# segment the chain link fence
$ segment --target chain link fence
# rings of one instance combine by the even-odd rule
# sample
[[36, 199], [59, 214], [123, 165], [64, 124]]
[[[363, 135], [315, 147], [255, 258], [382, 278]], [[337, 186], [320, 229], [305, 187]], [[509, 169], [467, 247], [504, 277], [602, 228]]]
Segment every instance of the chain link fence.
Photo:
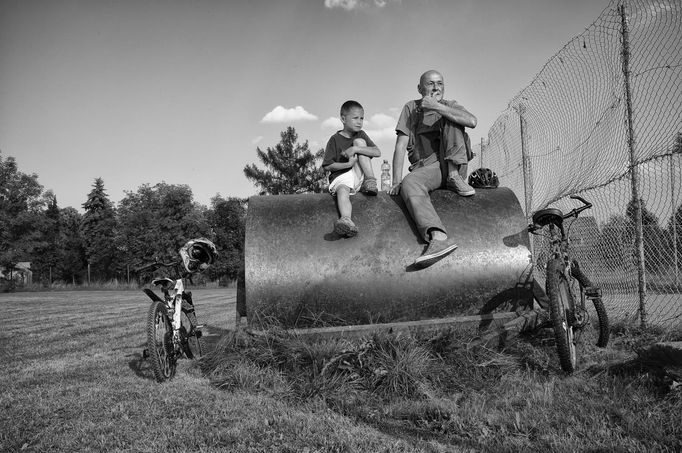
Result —
[[[678, 0], [614, 0], [584, 32], [574, 38], [546, 63], [534, 80], [514, 98], [489, 131], [488, 140], [474, 145], [477, 156], [470, 164], [470, 171], [480, 167], [492, 168], [498, 175], [502, 185], [514, 190], [529, 220], [534, 211], [551, 206], [566, 212], [580, 204], [568, 197], [577, 194], [593, 203], [593, 207], [569, 226], [573, 252], [594, 283], [602, 287], [605, 303], [612, 318], [637, 320], [642, 326], [655, 325], [671, 328], [682, 326], [682, 142], [682, 3]], [[542, 280], [541, 240], [537, 237], [533, 243], [536, 278]]]

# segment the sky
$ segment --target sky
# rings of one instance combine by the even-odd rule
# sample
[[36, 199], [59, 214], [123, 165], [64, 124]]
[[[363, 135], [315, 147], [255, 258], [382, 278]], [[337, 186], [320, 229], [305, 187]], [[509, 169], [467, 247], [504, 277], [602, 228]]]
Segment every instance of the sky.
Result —
[[209, 206], [211, 197], [249, 197], [259, 191], [242, 173], [246, 164], [259, 163], [255, 149], [275, 146], [288, 125], [296, 129], [301, 143], [307, 141], [313, 151], [324, 148], [329, 137], [340, 128], [339, 106], [351, 98], [365, 106], [365, 130], [380, 148], [383, 156], [374, 160], [377, 171], [383, 158], [392, 161], [396, 122], [403, 103], [419, 97], [416, 88], [420, 74], [429, 69], [439, 70], [445, 79], [445, 98], [456, 100], [479, 118], [477, 127], [469, 131], [473, 143], [478, 143], [510, 101], [568, 41], [585, 30], [609, 4], [609, 0], [182, 0], [0, 0], [0, 155], [15, 158], [22, 173], [37, 173], [39, 183], [56, 194], [59, 206], [81, 209], [96, 178], [102, 178], [110, 199], [115, 203], [144, 184], [187, 184], [198, 202]]

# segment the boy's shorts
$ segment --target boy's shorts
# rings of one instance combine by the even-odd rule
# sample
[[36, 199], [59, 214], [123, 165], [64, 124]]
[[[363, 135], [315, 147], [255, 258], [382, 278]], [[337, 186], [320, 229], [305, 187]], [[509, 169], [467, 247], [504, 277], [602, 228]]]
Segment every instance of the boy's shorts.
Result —
[[340, 185], [344, 185], [350, 189], [350, 195], [353, 195], [359, 191], [364, 179], [364, 175], [360, 174], [359, 178], [353, 168], [346, 172], [335, 178], [332, 182], [329, 187], [329, 191], [332, 195], [336, 195], [336, 190]]

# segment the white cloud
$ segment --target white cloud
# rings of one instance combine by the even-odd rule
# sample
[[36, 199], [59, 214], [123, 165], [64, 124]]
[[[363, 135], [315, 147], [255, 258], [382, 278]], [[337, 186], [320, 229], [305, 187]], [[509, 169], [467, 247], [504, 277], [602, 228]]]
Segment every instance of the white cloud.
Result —
[[321, 127], [322, 128], [338, 130], [343, 128], [343, 125], [341, 121], [338, 117], [330, 117], [328, 118], [322, 122]]
[[357, 7], [359, 2], [356, 0], [325, 0], [325, 6], [330, 9], [337, 8], [342, 8], [347, 10], [351, 10]]
[[254, 145], [260, 142], [261, 142], [264, 137], [262, 136], [257, 136], [251, 140], [251, 144], [255, 144]]
[[308, 112], [301, 106], [297, 106], [293, 108], [286, 108], [280, 105], [278, 105], [271, 111], [262, 118], [261, 123], [280, 123], [298, 121], [310, 121], [319, 119], [316, 116]]
[[324, 4], [327, 8], [331, 9], [336, 8], [341, 8], [350, 11], [356, 9], [367, 8], [373, 6], [378, 8], [382, 8], [386, 6], [389, 2], [398, 2], [401, 0], [325, 0]]
[[387, 127], [379, 129], [370, 129], [368, 128], [364, 129], [367, 135], [375, 142], [385, 140], [394, 140], [396, 136], [395, 130], [395, 126]]
[[395, 127], [398, 120], [392, 116], [382, 113], [373, 114], [368, 120], [365, 121], [364, 130], [373, 141], [390, 140], [395, 140]]
[[[363, 129], [373, 141], [384, 140], [395, 140], [395, 128], [397, 121], [396, 117], [382, 113], [377, 113], [364, 120]], [[321, 128], [326, 129], [339, 130], [343, 128], [343, 125], [338, 117], [329, 117], [321, 123]]]
[[394, 129], [397, 122], [397, 119], [389, 115], [381, 113], [373, 114], [369, 119], [365, 121], [365, 127], [372, 128], [384, 128], [389, 127]]

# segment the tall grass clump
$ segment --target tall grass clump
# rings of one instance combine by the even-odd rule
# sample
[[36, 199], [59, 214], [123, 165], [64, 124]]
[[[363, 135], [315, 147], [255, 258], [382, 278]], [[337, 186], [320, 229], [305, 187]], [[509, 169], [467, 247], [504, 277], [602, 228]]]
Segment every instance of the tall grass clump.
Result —
[[669, 333], [652, 330], [637, 332], [628, 327], [615, 325], [610, 346], [605, 349], [587, 345], [581, 351], [581, 367], [570, 376], [561, 372], [551, 331], [518, 338], [501, 348], [467, 347], [476, 334], [472, 330], [460, 329], [407, 333], [375, 333], [363, 338], [327, 339], [296, 335], [275, 327], [262, 330], [257, 335], [243, 330], [229, 333], [201, 365], [216, 386], [227, 390], [254, 392], [278, 397], [297, 405], [320, 405], [385, 432], [413, 439], [423, 439], [491, 451], [574, 451], [594, 448], [605, 451], [621, 448], [625, 450], [682, 448], [682, 411], [680, 391], [660, 367], [653, 366], [638, 355], [644, 344], [677, 338]]

